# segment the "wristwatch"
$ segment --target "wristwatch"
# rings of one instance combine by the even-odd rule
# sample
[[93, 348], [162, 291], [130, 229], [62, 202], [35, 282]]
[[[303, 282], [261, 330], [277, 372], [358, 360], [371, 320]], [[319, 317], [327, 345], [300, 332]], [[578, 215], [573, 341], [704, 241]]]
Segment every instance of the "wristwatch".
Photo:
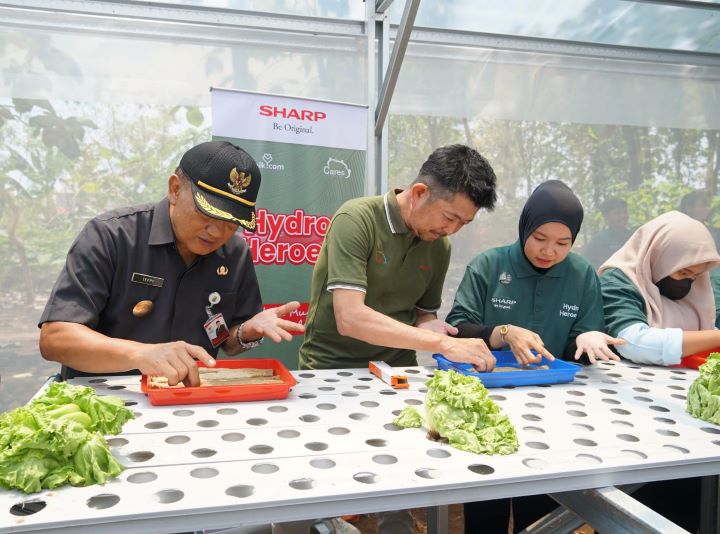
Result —
[[254, 348], [260, 345], [264, 338], [262, 337], [256, 340], [252, 340], [245, 343], [242, 339], [242, 330], [245, 323], [241, 323], [236, 331], [236, 339], [239, 345], [242, 349], [247, 350]]
[[500, 325], [499, 331], [501, 338], [501, 342], [504, 346], [506, 343], [505, 338], [509, 331], [510, 324]]

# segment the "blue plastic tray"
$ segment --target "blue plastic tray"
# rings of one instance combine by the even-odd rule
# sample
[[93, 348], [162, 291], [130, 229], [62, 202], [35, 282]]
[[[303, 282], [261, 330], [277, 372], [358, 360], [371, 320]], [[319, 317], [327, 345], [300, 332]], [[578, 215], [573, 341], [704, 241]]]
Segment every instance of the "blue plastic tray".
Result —
[[[446, 359], [442, 354], [434, 354], [433, 358], [437, 360], [438, 369], [446, 371], [450, 369], [463, 374], [478, 377], [486, 388], [564, 383], [572, 382], [581, 365], [561, 360], [549, 361], [543, 357], [541, 362], [530, 366], [548, 365], [549, 369], [543, 369], [523, 371], [511, 371], [475, 372], [471, 364], [456, 362]], [[511, 351], [492, 351], [497, 360], [496, 367], [521, 367]]]

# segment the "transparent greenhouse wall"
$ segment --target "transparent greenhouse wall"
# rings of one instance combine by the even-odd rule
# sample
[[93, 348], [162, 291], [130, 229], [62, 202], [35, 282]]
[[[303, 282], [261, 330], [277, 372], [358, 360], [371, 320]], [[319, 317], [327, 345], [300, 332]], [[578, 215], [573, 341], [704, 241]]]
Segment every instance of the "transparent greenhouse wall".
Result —
[[25, 403], [47, 377], [58, 370], [58, 365], [43, 361], [38, 352], [38, 320], [72, 240], [88, 219], [114, 207], [161, 200], [166, 193], [167, 179], [186, 148], [210, 138], [210, 86], [223, 87], [359, 103], [366, 102], [365, 42], [358, 38], [315, 37], [310, 48], [287, 38], [245, 32], [246, 42], [223, 45], [161, 39], [113, 36], [59, 31], [11, 29], [0, 25], [0, 193], [0, 335], [0, 411]]

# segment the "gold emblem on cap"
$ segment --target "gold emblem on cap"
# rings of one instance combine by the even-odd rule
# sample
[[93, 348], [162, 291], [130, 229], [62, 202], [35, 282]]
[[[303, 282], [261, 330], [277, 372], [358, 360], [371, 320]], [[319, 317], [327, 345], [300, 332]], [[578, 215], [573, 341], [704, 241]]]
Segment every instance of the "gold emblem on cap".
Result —
[[217, 268], [217, 274], [220, 276], [225, 276], [227, 275], [229, 271], [227, 267], [223, 265]]
[[251, 174], [240, 171], [240, 172], [235, 168], [233, 168], [230, 173], [230, 182], [227, 184], [231, 191], [237, 195], [244, 194], [251, 182], [252, 178]]
[[139, 301], [133, 308], [132, 314], [137, 317], [144, 317], [150, 314], [154, 306], [152, 301], [148, 300]]

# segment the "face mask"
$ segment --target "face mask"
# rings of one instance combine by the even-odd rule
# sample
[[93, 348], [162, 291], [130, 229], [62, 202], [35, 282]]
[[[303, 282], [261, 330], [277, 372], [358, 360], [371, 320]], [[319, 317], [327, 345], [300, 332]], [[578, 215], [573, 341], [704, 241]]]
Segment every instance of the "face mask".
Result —
[[678, 280], [672, 278], [669, 276], [658, 281], [655, 285], [659, 288], [660, 294], [672, 300], [679, 300], [685, 297], [690, 292], [693, 280], [689, 278]]

